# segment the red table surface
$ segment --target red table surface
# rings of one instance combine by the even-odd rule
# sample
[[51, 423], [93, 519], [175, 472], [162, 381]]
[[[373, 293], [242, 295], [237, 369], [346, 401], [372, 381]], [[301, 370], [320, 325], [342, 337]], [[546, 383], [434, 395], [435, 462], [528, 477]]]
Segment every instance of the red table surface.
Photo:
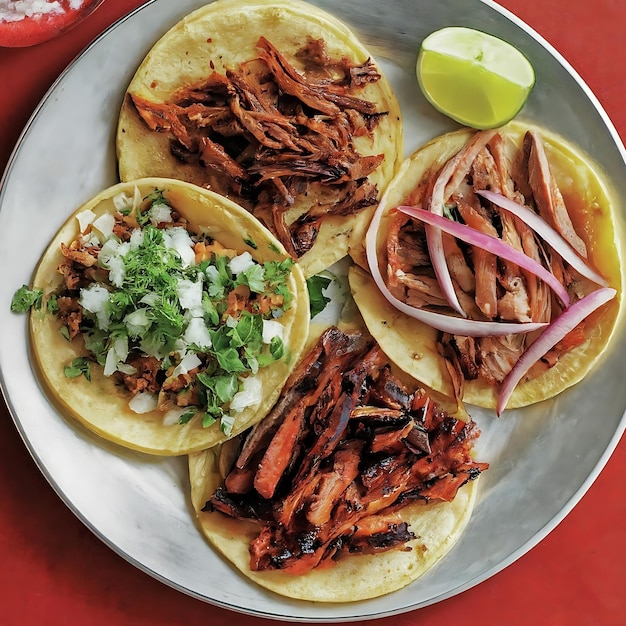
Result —
[[[177, 592], [130, 565], [98, 539], [65, 506], [39, 472], [17, 432], [4, 404], [0, 424], [0, 622], [2, 626], [43, 625], [164, 625], [227, 624], [231, 626], [258, 626], [271, 621], [228, 612]], [[546, 625], [605, 626], [626, 624], [626, 534], [623, 530], [626, 506], [621, 480], [626, 473], [626, 441], [622, 440], [598, 479], [574, 510], [544, 541], [505, 570], [460, 595], [421, 610], [369, 622], [382, 626], [435, 623], [441, 626], [464, 623], [506, 626]], [[622, 49], [623, 26], [626, 22], [626, 2], [619, 0], [502, 0], [501, 4], [527, 22], [546, 39], [570, 62], [598, 97], [622, 137], [626, 140], [626, 63]], [[31, 48], [0, 49], [0, 171], [4, 168], [20, 133], [37, 104], [58, 75], [87, 44], [113, 22], [141, 4], [141, 0], [108, 0], [82, 24], [59, 38]]]

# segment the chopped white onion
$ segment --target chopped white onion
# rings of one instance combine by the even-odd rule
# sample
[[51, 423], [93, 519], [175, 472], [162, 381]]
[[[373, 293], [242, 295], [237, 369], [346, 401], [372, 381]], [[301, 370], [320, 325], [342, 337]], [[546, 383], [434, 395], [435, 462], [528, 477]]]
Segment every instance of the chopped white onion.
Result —
[[284, 326], [279, 322], [272, 320], [265, 320], [264, 318], [263, 323], [262, 337], [263, 343], [268, 344], [276, 337], [280, 338], [281, 340], [284, 339]]
[[536, 362], [595, 310], [616, 296], [616, 289], [605, 287], [591, 293], [574, 303], [560, 314], [525, 351], [505, 378], [502, 384], [498, 395], [496, 409], [498, 416], [502, 414], [516, 386], [521, 379], [532, 366]]
[[219, 279], [219, 271], [216, 266], [210, 265], [206, 267], [205, 273], [210, 283], [214, 284], [215, 282], [216, 284]]
[[242, 389], [235, 394], [230, 404], [230, 409], [235, 412], [240, 412], [249, 406], [253, 406], [261, 401], [262, 397], [262, 382], [257, 376], [248, 376], [242, 380]]
[[126, 315], [124, 319], [124, 323], [127, 329], [129, 336], [134, 337], [141, 336], [151, 326], [151, 321], [145, 308], [139, 308]]
[[98, 255], [98, 261], [99, 265], [103, 267], [108, 268], [108, 263], [112, 257], [118, 256], [119, 252], [120, 242], [114, 238], [110, 238], [103, 244], [101, 249]]
[[115, 287], [120, 288], [122, 287], [126, 274], [126, 267], [124, 261], [122, 257], [113, 257], [109, 262], [109, 280]]
[[177, 376], [187, 373], [195, 368], [199, 367], [202, 363], [199, 357], [195, 353], [191, 353], [185, 355], [180, 362], [175, 368], [172, 374], [173, 376]]
[[134, 188], [133, 198], [132, 202], [132, 206], [133, 212], [136, 212], [137, 210], [140, 206], [143, 198], [138, 186], [135, 185]]
[[150, 292], [145, 295], [141, 298], [139, 302], [148, 306], [152, 307], [159, 301], [160, 297], [159, 293], [154, 292]]
[[241, 273], [246, 271], [251, 267], [255, 265], [255, 261], [249, 252], [247, 250], [241, 254], [230, 259], [229, 263], [229, 267], [232, 273], [236, 276]]
[[171, 209], [168, 205], [161, 202], [156, 202], [151, 205], [148, 214], [151, 224], [156, 227], [160, 224], [173, 222], [172, 213]]
[[176, 250], [182, 261], [183, 267], [187, 267], [195, 263], [195, 253], [193, 247], [193, 243], [187, 230], [181, 227], [173, 227], [161, 231], [163, 232], [165, 247]]
[[131, 208], [132, 204], [132, 200], [126, 193], [122, 192], [113, 197], [112, 200], [114, 206], [117, 211], [121, 211], [125, 209]]
[[212, 342], [210, 334], [206, 324], [202, 317], [194, 317], [190, 319], [184, 334], [184, 341], [189, 345], [194, 344], [203, 349], [211, 348]]
[[156, 410], [158, 403], [158, 394], [142, 391], [134, 395], [128, 403], [129, 408], [134, 412], [138, 414], [144, 414]]
[[141, 246], [144, 240], [145, 235], [142, 229], [137, 228], [132, 231], [130, 237], [129, 241], [129, 245], [130, 249], [136, 249]]
[[115, 224], [115, 216], [110, 213], [104, 213], [98, 217], [92, 222], [92, 226], [98, 230], [103, 236], [105, 240], [111, 237], [113, 233], [113, 229]]
[[223, 432], [226, 436], [230, 436], [231, 433], [234, 426], [235, 421], [235, 417], [226, 414], [221, 417], [220, 422], [220, 426]]
[[228, 315], [225, 320], [225, 325], [230, 328], [236, 328], [238, 324], [238, 320], [234, 317], [232, 315]]
[[189, 411], [189, 407], [178, 407], [167, 410], [164, 414], [162, 422], [165, 426], [175, 425], [179, 423], [180, 419], [183, 415]]
[[109, 291], [103, 286], [96, 283], [92, 283], [86, 288], [81, 289], [80, 292], [79, 303], [83, 308], [92, 313], [97, 314], [104, 310], [109, 298]]
[[89, 209], [86, 209], [75, 215], [79, 225], [80, 232], [84, 233], [87, 228], [94, 220], [96, 216], [94, 212]]
[[137, 370], [124, 362], [129, 353], [128, 340], [128, 336], [119, 336], [114, 341], [107, 353], [104, 369], [104, 376], [110, 376], [116, 371], [120, 371], [127, 374], [133, 374]]
[[186, 279], [180, 279], [176, 285], [176, 291], [179, 301], [181, 307], [187, 310], [200, 309], [202, 304], [202, 283], [199, 281], [193, 281]]

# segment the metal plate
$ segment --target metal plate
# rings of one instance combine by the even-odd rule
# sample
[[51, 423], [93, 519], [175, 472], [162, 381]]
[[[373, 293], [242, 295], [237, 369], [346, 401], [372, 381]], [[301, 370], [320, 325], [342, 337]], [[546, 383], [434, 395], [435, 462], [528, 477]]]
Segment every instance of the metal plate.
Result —
[[[58, 228], [78, 205], [116, 181], [114, 138], [117, 116], [125, 88], [139, 63], [156, 39], [187, 12], [205, 3], [198, 0], [155, 0], [130, 14], [98, 38], [55, 83], [30, 120], [7, 168], [0, 197], [0, 267], [6, 268], [0, 288], [0, 363], [3, 390], [15, 423], [38, 466], [68, 507], [112, 549], [152, 576], [189, 595], [244, 613], [290, 621], [342, 622], [390, 615], [422, 607], [459, 593], [503, 569], [545, 537], [576, 504], [604, 466], [625, 428], [626, 380], [626, 336], [622, 325], [605, 357], [584, 382], [554, 399], [524, 410], [508, 411], [499, 420], [490, 412], [470, 409], [483, 432], [478, 445], [478, 456], [492, 465], [481, 481], [478, 505], [466, 532], [450, 554], [424, 577], [399, 592], [365, 602], [335, 605], [291, 601], [262, 590], [241, 577], [208, 546], [195, 525], [189, 500], [186, 458], [155, 459], [105, 444], [55, 411], [41, 391], [31, 366], [25, 316], [9, 314], [9, 302], [16, 288], [28, 282], [38, 258]], [[492, 2], [477, 0], [396, 0], [387, 4], [374, 0], [320, 0], [320, 4], [351, 24], [382, 64], [399, 97], [404, 115], [407, 154], [427, 139], [455, 127], [423, 101], [413, 73], [419, 42], [429, 32], [447, 25], [464, 25], [485, 30], [512, 42], [527, 55], [536, 69], [537, 83], [522, 115], [566, 136], [592, 155], [613, 183], [617, 198], [626, 197], [625, 152], [616, 132], [592, 93], [558, 53], [521, 21]]]

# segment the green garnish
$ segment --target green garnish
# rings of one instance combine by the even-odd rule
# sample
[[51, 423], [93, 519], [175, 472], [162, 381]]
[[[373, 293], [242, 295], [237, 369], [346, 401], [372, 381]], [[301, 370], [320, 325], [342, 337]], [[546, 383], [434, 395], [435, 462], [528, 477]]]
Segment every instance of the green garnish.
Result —
[[315, 275], [307, 278], [307, 286], [309, 295], [311, 319], [324, 310], [331, 299], [324, 294], [324, 290], [331, 284], [332, 279], [321, 275]]
[[11, 302], [11, 312], [24, 313], [33, 308], [37, 310], [41, 308], [43, 297], [43, 289], [36, 289], [32, 290], [26, 285], [22, 285], [15, 293]]
[[[75, 358], [64, 370], [68, 378], [84, 375], [89, 381], [91, 364], [95, 362], [104, 368], [104, 375], [115, 375], [121, 384], [139, 375], [136, 365], [142, 359], [157, 359], [158, 380], [164, 380], [158, 401], [173, 406], [194, 404], [181, 412], [177, 422], [185, 423], [199, 415], [205, 428], [220, 420], [224, 433], [232, 432], [235, 417], [229, 413], [231, 402], [242, 389], [244, 380], [257, 374], [259, 370], [284, 357], [286, 348], [278, 335], [264, 340], [265, 320], [271, 325], [290, 307], [293, 298], [288, 281], [294, 263], [292, 259], [258, 264], [247, 252], [234, 259], [214, 252], [211, 257], [195, 264], [195, 242], [212, 243], [207, 237], [194, 235], [168, 221], [168, 211], [175, 211], [160, 190], [143, 199], [140, 208], [119, 212], [129, 215], [131, 210], [141, 227], [123, 241], [113, 234], [105, 240], [77, 243], [84, 250], [97, 245], [98, 272], [81, 275], [81, 288], [73, 290], [63, 287], [47, 300], [47, 313], [61, 316], [63, 336], [70, 340], [69, 326], [58, 306], [58, 296], [64, 296], [79, 305], [82, 342], [90, 357]], [[23, 312], [42, 306], [43, 292], [23, 286], [14, 295], [10, 310]], [[248, 237], [245, 242], [254, 249], [258, 246]], [[192, 367], [187, 366], [189, 357], [194, 359]], [[179, 371], [186, 376], [181, 382]]]
[[85, 357], [77, 357], [72, 360], [71, 365], [65, 366], [64, 373], [67, 378], [75, 378], [83, 375], [89, 381], [91, 380], [90, 361]]

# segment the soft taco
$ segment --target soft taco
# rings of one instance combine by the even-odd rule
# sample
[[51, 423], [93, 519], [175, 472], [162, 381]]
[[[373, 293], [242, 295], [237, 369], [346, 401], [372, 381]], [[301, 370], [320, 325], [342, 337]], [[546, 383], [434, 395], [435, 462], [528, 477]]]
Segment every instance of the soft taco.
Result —
[[297, 599], [324, 602], [350, 602], [383, 595], [403, 587], [422, 575], [450, 551], [467, 526], [476, 498], [477, 478], [488, 466], [473, 459], [473, 442], [479, 431], [466, 414], [454, 416], [444, 410], [448, 407], [391, 364], [376, 342], [359, 329], [329, 327], [313, 344], [294, 372], [274, 408], [262, 422], [238, 438], [189, 457], [191, 497], [200, 528], [211, 544], [235, 567], [254, 582], [281, 595]]
[[528, 405], [552, 397], [582, 379], [602, 354], [614, 330], [620, 309], [622, 280], [617, 214], [614, 200], [597, 166], [585, 155], [561, 137], [538, 128], [516, 122], [499, 129], [487, 131], [459, 130], [434, 139], [408, 158], [382, 198], [367, 235], [365, 249], [353, 251], [359, 266], [350, 275], [352, 293], [369, 329], [395, 363], [427, 386], [472, 404], [501, 410]]
[[274, 402], [303, 348], [309, 320], [308, 296], [302, 272], [272, 235], [243, 208], [223, 197], [185, 182], [154, 178], [109, 187], [79, 208], [59, 231], [39, 262], [30, 288], [23, 287], [14, 297], [13, 309], [31, 299], [30, 334], [33, 356], [42, 381], [62, 410], [105, 439], [139, 451], [161, 455], [181, 455], [223, 442], [262, 419]]
[[158, 40], [138, 69], [128, 87], [117, 129], [117, 149], [120, 179], [126, 181], [145, 176], [164, 176], [192, 182], [228, 196], [249, 210], [274, 233], [293, 257], [298, 259], [307, 277], [345, 256], [351, 231], [365, 228], [379, 195], [395, 172], [403, 151], [400, 111], [396, 98], [377, 64], [349, 27], [321, 9], [297, 0], [218, 0], [188, 15]]

